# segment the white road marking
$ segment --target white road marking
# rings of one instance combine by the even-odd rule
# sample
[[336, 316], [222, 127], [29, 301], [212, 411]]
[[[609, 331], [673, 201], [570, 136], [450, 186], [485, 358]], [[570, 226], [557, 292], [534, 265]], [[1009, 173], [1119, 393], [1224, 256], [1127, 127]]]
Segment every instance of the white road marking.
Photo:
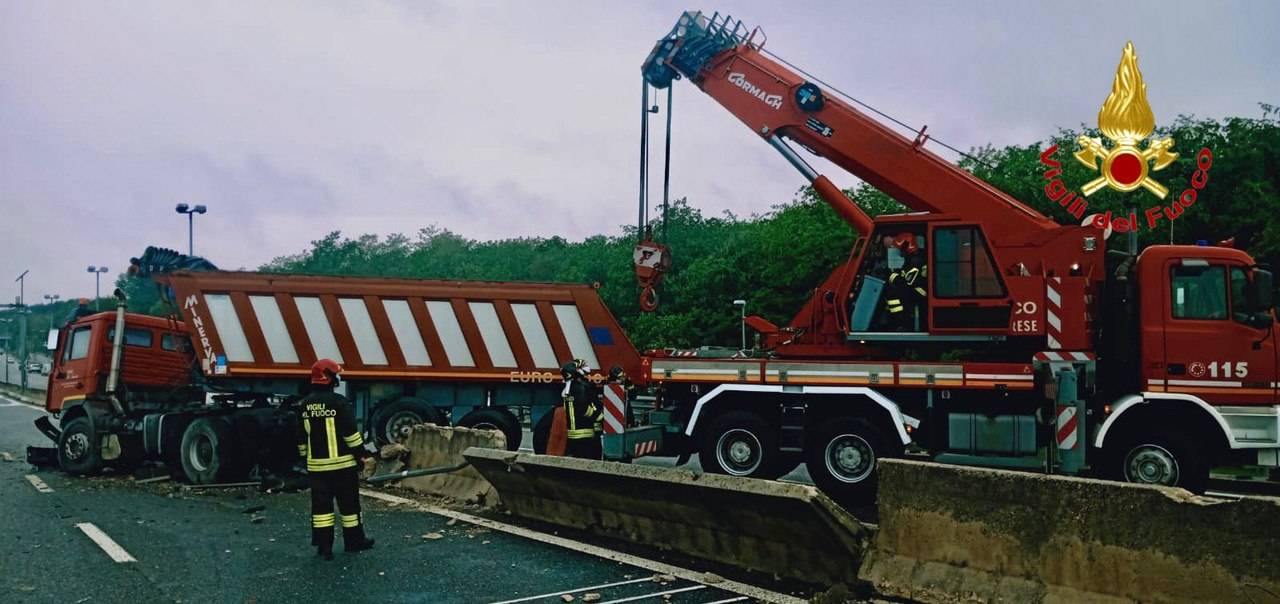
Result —
[[737, 602], [741, 602], [747, 600], [748, 598], [744, 596], [739, 597], [726, 599], [705, 603], [708, 604], [729, 604]]
[[667, 595], [695, 591], [708, 588], [706, 585], [697, 585], [693, 586], [663, 591], [611, 600], [599, 603], [602, 604], [618, 604], [654, 598], [660, 598]]
[[637, 583], [653, 581], [651, 577], [643, 577], [643, 578], [628, 580], [605, 584], [562, 590], [521, 598], [491, 603], [494, 604], [514, 604], [536, 600], [545, 598], [556, 597], [566, 594], [572, 594]]
[[[471, 524], [557, 546], [605, 559], [638, 567], [649, 571], [699, 583], [704, 579], [704, 573], [620, 552], [578, 541], [544, 533], [442, 507], [420, 503], [410, 499], [362, 488], [361, 494], [367, 497], [458, 520]], [[804, 599], [731, 580], [725, 580], [716, 584], [717, 588], [775, 604], [806, 604]]]
[[39, 412], [43, 412], [46, 410], [41, 406], [14, 399], [4, 396], [0, 396], [0, 407], [17, 407]]
[[138, 561], [132, 556], [122, 547], [92, 523], [78, 523], [76, 526], [101, 548], [112, 560], [118, 563], [135, 562]]
[[55, 491], [50, 487], [41, 479], [37, 476], [33, 474], [28, 474], [24, 476], [30, 484], [38, 491], [41, 493], [51, 493]]

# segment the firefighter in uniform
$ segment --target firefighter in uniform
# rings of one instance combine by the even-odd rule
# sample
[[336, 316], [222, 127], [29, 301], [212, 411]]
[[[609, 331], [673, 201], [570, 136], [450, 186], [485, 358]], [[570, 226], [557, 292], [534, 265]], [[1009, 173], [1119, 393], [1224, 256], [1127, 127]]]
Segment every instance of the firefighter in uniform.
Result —
[[[301, 423], [299, 429], [298, 454], [306, 459], [311, 495], [312, 529], [312, 544], [324, 560], [331, 560], [336, 524], [342, 524], [345, 552], [355, 552], [373, 548], [374, 541], [365, 535], [362, 524], [358, 488], [358, 466], [369, 454], [365, 449], [361, 433], [357, 430], [354, 416], [346, 399], [335, 391], [342, 370], [338, 363], [330, 359], [320, 359], [312, 366], [311, 377], [313, 391], [300, 401]], [[333, 512], [336, 498], [338, 515]]]
[[924, 260], [922, 251], [916, 244], [915, 234], [904, 232], [894, 237], [894, 245], [901, 253], [901, 263], [896, 267], [891, 266], [891, 272], [887, 281], [885, 307], [887, 311], [890, 325], [897, 330], [916, 330], [918, 326], [914, 326], [915, 311], [923, 305], [927, 298], [927, 266]]
[[597, 422], [602, 420], [601, 412], [596, 404], [594, 389], [586, 377], [590, 370], [586, 362], [578, 358], [562, 367], [562, 373], [565, 383], [562, 398], [567, 426], [566, 456], [588, 459], [602, 459], [602, 449], [596, 427]]

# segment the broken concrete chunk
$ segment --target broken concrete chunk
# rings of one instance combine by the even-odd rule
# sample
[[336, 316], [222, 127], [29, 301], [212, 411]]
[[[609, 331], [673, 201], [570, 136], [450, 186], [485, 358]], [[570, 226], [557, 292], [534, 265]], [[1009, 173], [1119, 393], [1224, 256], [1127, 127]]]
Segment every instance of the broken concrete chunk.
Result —
[[438, 532], [432, 532], [422, 535], [423, 540], [436, 540], [441, 539], [445, 536]]
[[576, 598], [570, 594], [564, 594], [560, 596], [561, 601], [568, 603], [573, 602]]
[[706, 572], [701, 579], [703, 583], [710, 584], [716, 584], [724, 582], [724, 578], [714, 573]]
[[583, 594], [582, 598], [582, 602], [589, 603], [593, 602], [597, 602], [601, 600], [601, 594], [593, 592]]
[[14, 456], [10, 452], [4, 451], [0, 451], [0, 460], [3, 460], [5, 462], [10, 462], [14, 461]]

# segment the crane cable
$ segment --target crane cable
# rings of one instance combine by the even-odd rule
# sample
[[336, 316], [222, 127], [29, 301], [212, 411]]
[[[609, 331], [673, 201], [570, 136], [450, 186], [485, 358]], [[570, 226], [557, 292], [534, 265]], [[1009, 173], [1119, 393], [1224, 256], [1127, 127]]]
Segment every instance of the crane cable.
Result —
[[[850, 101], [855, 103], [913, 133], [919, 133], [921, 129], [915, 128], [900, 120], [858, 99], [800, 68], [761, 46], [758, 50], [762, 53], [778, 61], [811, 80], [833, 91]], [[931, 135], [928, 139], [935, 142], [962, 157], [970, 159], [992, 169], [997, 167], [984, 160], [961, 150]]]

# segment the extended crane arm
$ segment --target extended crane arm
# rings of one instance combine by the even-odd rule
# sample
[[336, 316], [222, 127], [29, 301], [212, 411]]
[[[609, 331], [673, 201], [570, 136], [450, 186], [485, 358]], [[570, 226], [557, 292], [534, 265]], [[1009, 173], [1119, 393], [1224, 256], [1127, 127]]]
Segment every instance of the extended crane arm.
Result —
[[991, 239], [1017, 238], [1060, 226], [1050, 219], [924, 148], [926, 137], [923, 132], [912, 141], [827, 93], [798, 73], [766, 55], [756, 37], [759, 32], [748, 32], [737, 22], [716, 15], [709, 18], [698, 12], [685, 12], [671, 33], [659, 41], [643, 66], [644, 78], [653, 86], [662, 88], [685, 76], [777, 149], [812, 182], [820, 195], [863, 235], [870, 232], [871, 220], [826, 179], [812, 169], [784, 143], [785, 137], [828, 159], [916, 211], [959, 215], [982, 222]]

